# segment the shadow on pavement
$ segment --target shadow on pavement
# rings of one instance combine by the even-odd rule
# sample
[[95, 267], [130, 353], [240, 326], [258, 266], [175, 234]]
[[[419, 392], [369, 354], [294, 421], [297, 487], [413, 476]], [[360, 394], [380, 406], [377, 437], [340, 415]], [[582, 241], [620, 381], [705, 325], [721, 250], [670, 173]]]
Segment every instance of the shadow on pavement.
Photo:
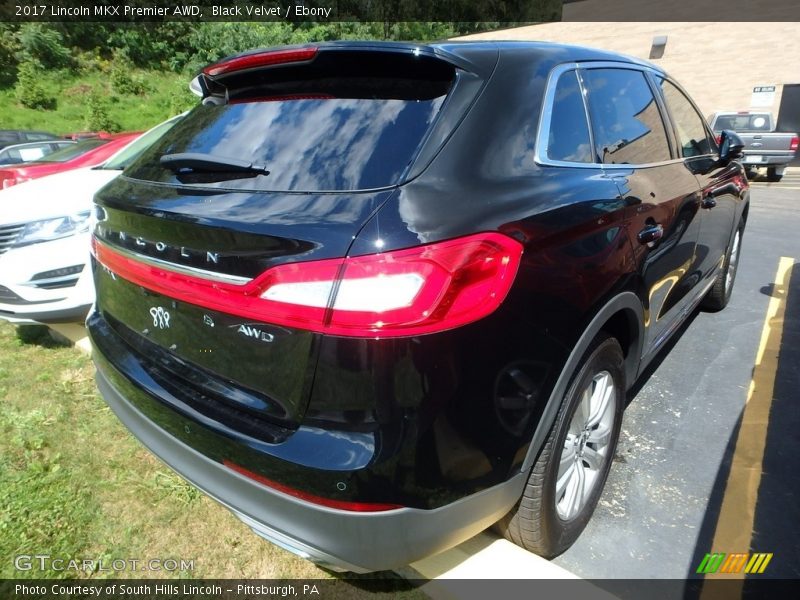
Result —
[[[766, 593], [779, 592], [775, 585], [789, 585], [774, 580], [799, 580], [800, 576], [800, 476], [796, 459], [800, 454], [800, 266], [795, 265], [784, 289], [769, 283], [759, 290], [766, 295], [772, 296], [785, 294], [784, 321], [772, 399], [768, 420], [760, 483], [756, 492], [755, 516], [748, 548], [712, 548], [739, 435], [744, 411], [731, 435], [716, 477], [696, 545], [691, 569], [685, 576], [696, 581], [687, 583], [685, 598], [698, 597], [698, 587], [705, 587], [710, 596], [715, 597], [731, 583], [716, 579], [717, 575], [706, 575], [703, 586], [696, 586], [698, 575], [695, 571], [707, 553], [764, 552], [774, 555], [764, 574], [746, 575], [742, 597], [766, 597]], [[750, 528], [750, 522], [740, 524], [746, 528]]]
[[639, 376], [636, 381], [627, 394], [626, 407], [633, 401], [647, 383], [651, 377], [659, 367], [694, 321], [702, 309], [696, 308], [678, 328], [675, 332], [663, 345], [652, 360]]

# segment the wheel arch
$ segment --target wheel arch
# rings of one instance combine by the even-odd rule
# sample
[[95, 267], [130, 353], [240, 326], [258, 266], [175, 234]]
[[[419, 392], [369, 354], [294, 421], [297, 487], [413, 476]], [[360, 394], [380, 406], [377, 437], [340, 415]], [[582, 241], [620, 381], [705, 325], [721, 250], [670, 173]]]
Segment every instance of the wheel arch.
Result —
[[644, 336], [644, 311], [639, 296], [627, 290], [614, 297], [599, 310], [581, 335], [570, 353], [564, 366], [549, 396], [541, 417], [531, 439], [521, 471], [529, 471], [540, 451], [554, 422], [571, 379], [590, 344], [600, 332], [604, 331], [617, 338], [622, 347], [625, 360], [626, 389], [630, 388], [635, 380], [640, 362]]

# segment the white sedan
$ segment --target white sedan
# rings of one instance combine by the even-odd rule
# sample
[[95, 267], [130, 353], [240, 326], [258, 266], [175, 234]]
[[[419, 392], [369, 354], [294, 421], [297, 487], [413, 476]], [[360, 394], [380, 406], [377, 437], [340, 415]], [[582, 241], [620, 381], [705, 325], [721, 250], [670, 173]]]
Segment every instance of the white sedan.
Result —
[[73, 170], [38, 179], [0, 191], [0, 318], [15, 323], [51, 323], [81, 321], [94, 301], [94, 290], [89, 260], [89, 222], [94, 194], [121, 173], [122, 169], [136, 158], [179, 120], [181, 115], [161, 123], [132, 142], [100, 166]]

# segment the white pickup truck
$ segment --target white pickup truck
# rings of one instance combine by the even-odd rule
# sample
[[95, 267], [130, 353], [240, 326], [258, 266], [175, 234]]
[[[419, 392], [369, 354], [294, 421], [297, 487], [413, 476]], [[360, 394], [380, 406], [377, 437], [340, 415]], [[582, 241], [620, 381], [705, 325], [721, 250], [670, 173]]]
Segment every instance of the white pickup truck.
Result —
[[768, 181], [780, 181], [788, 164], [793, 160], [797, 151], [799, 138], [797, 133], [774, 132], [775, 123], [771, 113], [760, 111], [741, 111], [739, 112], [717, 112], [711, 115], [709, 122], [712, 129], [717, 135], [723, 130], [731, 130], [737, 133], [744, 143], [744, 155], [741, 161], [747, 170], [749, 176], [754, 176], [759, 168], [766, 168]]

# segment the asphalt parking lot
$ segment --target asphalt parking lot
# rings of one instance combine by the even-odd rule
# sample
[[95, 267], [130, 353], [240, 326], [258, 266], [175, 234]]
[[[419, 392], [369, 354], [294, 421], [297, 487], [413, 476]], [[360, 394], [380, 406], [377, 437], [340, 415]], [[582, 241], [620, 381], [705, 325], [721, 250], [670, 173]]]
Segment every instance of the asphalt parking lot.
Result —
[[553, 562], [584, 578], [676, 579], [693, 578], [706, 553], [774, 553], [761, 578], [800, 578], [800, 414], [800, 266], [790, 267], [800, 260], [800, 170], [795, 170], [778, 183], [754, 182], [751, 188], [751, 207], [733, 299], [720, 314], [697, 312], [648, 378], [640, 381], [626, 412], [615, 462], [598, 509], [577, 544]]

